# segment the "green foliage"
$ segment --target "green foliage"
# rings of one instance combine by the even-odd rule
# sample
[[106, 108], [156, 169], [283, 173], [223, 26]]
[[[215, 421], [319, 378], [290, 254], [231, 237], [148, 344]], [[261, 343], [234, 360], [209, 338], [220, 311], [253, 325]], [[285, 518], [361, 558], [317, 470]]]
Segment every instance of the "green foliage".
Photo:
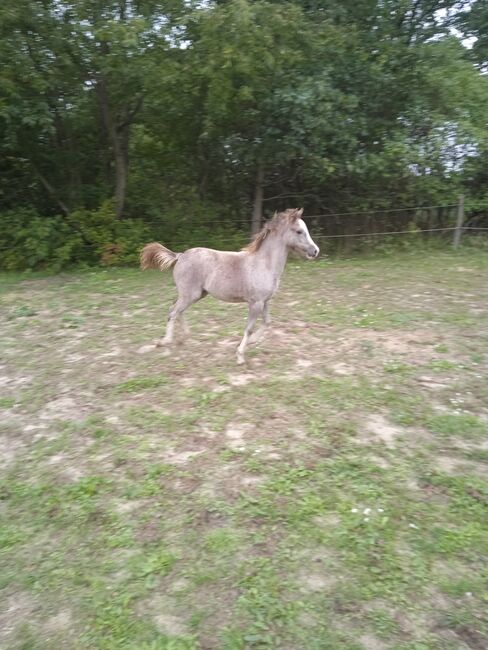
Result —
[[129, 219], [122, 221], [116, 219], [111, 202], [107, 202], [97, 211], [76, 211], [65, 217], [61, 216], [45, 217], [35, 213], [30, 207], [12, 210], [2, 213], [0, 219], [0, 239], [4, 245], [0, 263], [0, 268], [7, 270], [17, 270], [47, 268], [57, 270], [70, 265], [82, 263], [102, 264], [107, 266], [137, 262], [139, 249], [148, 239], [148, 229], [142, 222]]
[[34, 208], [18, 208], [0, 214], [0, 239], [3, 248], [0, 258], [0, 268], [7, 270], [18, 270], [48, 267], [57, 271], [71, 261], [78, 261], [83, 250], [81, 235], [73, 231], [62, 217], [58, 216], [48, 217], [43, 217], [35, 212]]
[[[73, 264], [135, 264], [141, 244], [156, 238], [178, 250], [195, 245], [234, 249], [246, 242], [253, 199], [266, 215], [289, 205], [304, 205], [307, 214], [358, 213], [317, 222], [326, 234], [366, 234], [384, 230], [408, 230], [412, 233], [390, 240], [369, 237], [329, 240], [329, 248], [346, 254], [376, 247], [387, 254], [427, 245], [418, 229], [451, 226], [454, 214], [366, 214], [366, 210], [386, 210], [403, 206], [452, 204], [463, 191], [472, 225], [487, 225], [488, 93], [485, 3], [447, 0], [408, 2], [327, 2], [230, 0], [225, 2], [105, 2], [53, 0], [24, 0], [0, 6], [0, 170], [0, 268], [14, 270], [51, 268], [55, 271]], [[465, 45], [465, 36], [476, 39], [470, 51]], [[478, 247], [480, 237], [470, 239]]]

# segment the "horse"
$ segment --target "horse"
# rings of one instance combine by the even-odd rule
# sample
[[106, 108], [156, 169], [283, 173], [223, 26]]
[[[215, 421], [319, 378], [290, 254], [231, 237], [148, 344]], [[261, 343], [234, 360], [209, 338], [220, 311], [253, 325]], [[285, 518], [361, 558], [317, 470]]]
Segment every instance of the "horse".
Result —
[[[249, 307], [247, 325], [236, 353], [238, 365], [245, 362], [245, 351], [248, 343], [258, 342], [270, 323], [269, 302], [276, 292], [290, 251], [294, 251], [306, 259], [315, 259], [319, 254], [319, 249], [312, 239], [302, 217], [303, 209], [288, 209], [273, 216], [241, 251], [222, 251], [201, 247], [188, 249], [181, 253], [175, 253], [156, 241], [145, 245], [140, 254], [141, 270], [153, 268], [163, 271], [174, 267], [173, 275], [178, 293], [177, 299], [170, 309], [166, 333], [158, 345], [170, 345], [173, 341], [175, 323], [180, 320], [186, 335], [188, 331], [183, 315], [187, 308], [209, 294], [222, 301], [234, 303], [247, 302]], [[264, 323], [251, 338], [256, 321], [261, 316]]]

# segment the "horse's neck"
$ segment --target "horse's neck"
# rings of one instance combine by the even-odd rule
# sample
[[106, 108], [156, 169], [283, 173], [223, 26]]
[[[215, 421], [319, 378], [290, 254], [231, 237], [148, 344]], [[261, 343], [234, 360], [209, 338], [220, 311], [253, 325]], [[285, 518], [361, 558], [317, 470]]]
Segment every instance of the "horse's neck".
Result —
[[279, 278], [282, 274], [287, 260], [288, 252], [286, 245], [278, 238], [271, 236], [264, 241], [260, 248], [255, 254], [257, 259], [265, 265], [266, 269], [269, 269], [273, 274]]

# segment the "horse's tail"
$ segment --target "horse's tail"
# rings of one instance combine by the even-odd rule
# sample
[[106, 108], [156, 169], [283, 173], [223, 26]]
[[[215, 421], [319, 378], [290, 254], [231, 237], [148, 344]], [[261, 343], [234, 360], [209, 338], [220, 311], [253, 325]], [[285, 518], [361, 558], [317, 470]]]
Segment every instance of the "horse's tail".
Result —
[[175, 265], [178, 259], [180, 254], [175, 253], [157, 242], [146, 244], [140, 253], [140, 263], [142, 270], [154, 268], [163, 271], [169, 269]]

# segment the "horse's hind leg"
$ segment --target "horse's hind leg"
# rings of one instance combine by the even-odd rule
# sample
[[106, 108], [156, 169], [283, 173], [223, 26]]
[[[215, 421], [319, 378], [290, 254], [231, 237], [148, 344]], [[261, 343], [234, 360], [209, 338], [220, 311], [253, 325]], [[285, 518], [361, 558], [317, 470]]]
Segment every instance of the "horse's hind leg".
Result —
[[186, 318], [184, 315], [180, 315], [179, 320], [179, 324], [180, 322], [181, 329], [185, 338], [189, 336], [190, 334], [190, 329]]
[[188, 327], [184, 319], [183, 313], [188, 307], [207, 295], [207, 293], [201, 289], [197, 289], [193, 288], [190, 292], [180, 293], [177, 300], [170, 309], [167, 326], [166, 333], [163, 339], [159, 343], [159, 345], [169, 345], [173, 342], [175, 323], [179, 320], [183, 325], [183, 329], [185, 333], [188, 333]]
[[249, 309], [248, 320], [244, 334], [240, 344], [237, 349], [237, 363], [242, 365], [245, 361], [244, 353], [247, 346], [248, 340], [253, 330], [256, 321], [259, 316], [263, 311], [264, 303], [262, 302], [257, 302], [249, 304]]
[[260, 342], [267, 329], [270, 324], [271, 320], [269, 313], [269, 301], [265, 301], [262, 313], [263, 323], [260, 328], [249, 337], [248, 343], [253, 344]]

